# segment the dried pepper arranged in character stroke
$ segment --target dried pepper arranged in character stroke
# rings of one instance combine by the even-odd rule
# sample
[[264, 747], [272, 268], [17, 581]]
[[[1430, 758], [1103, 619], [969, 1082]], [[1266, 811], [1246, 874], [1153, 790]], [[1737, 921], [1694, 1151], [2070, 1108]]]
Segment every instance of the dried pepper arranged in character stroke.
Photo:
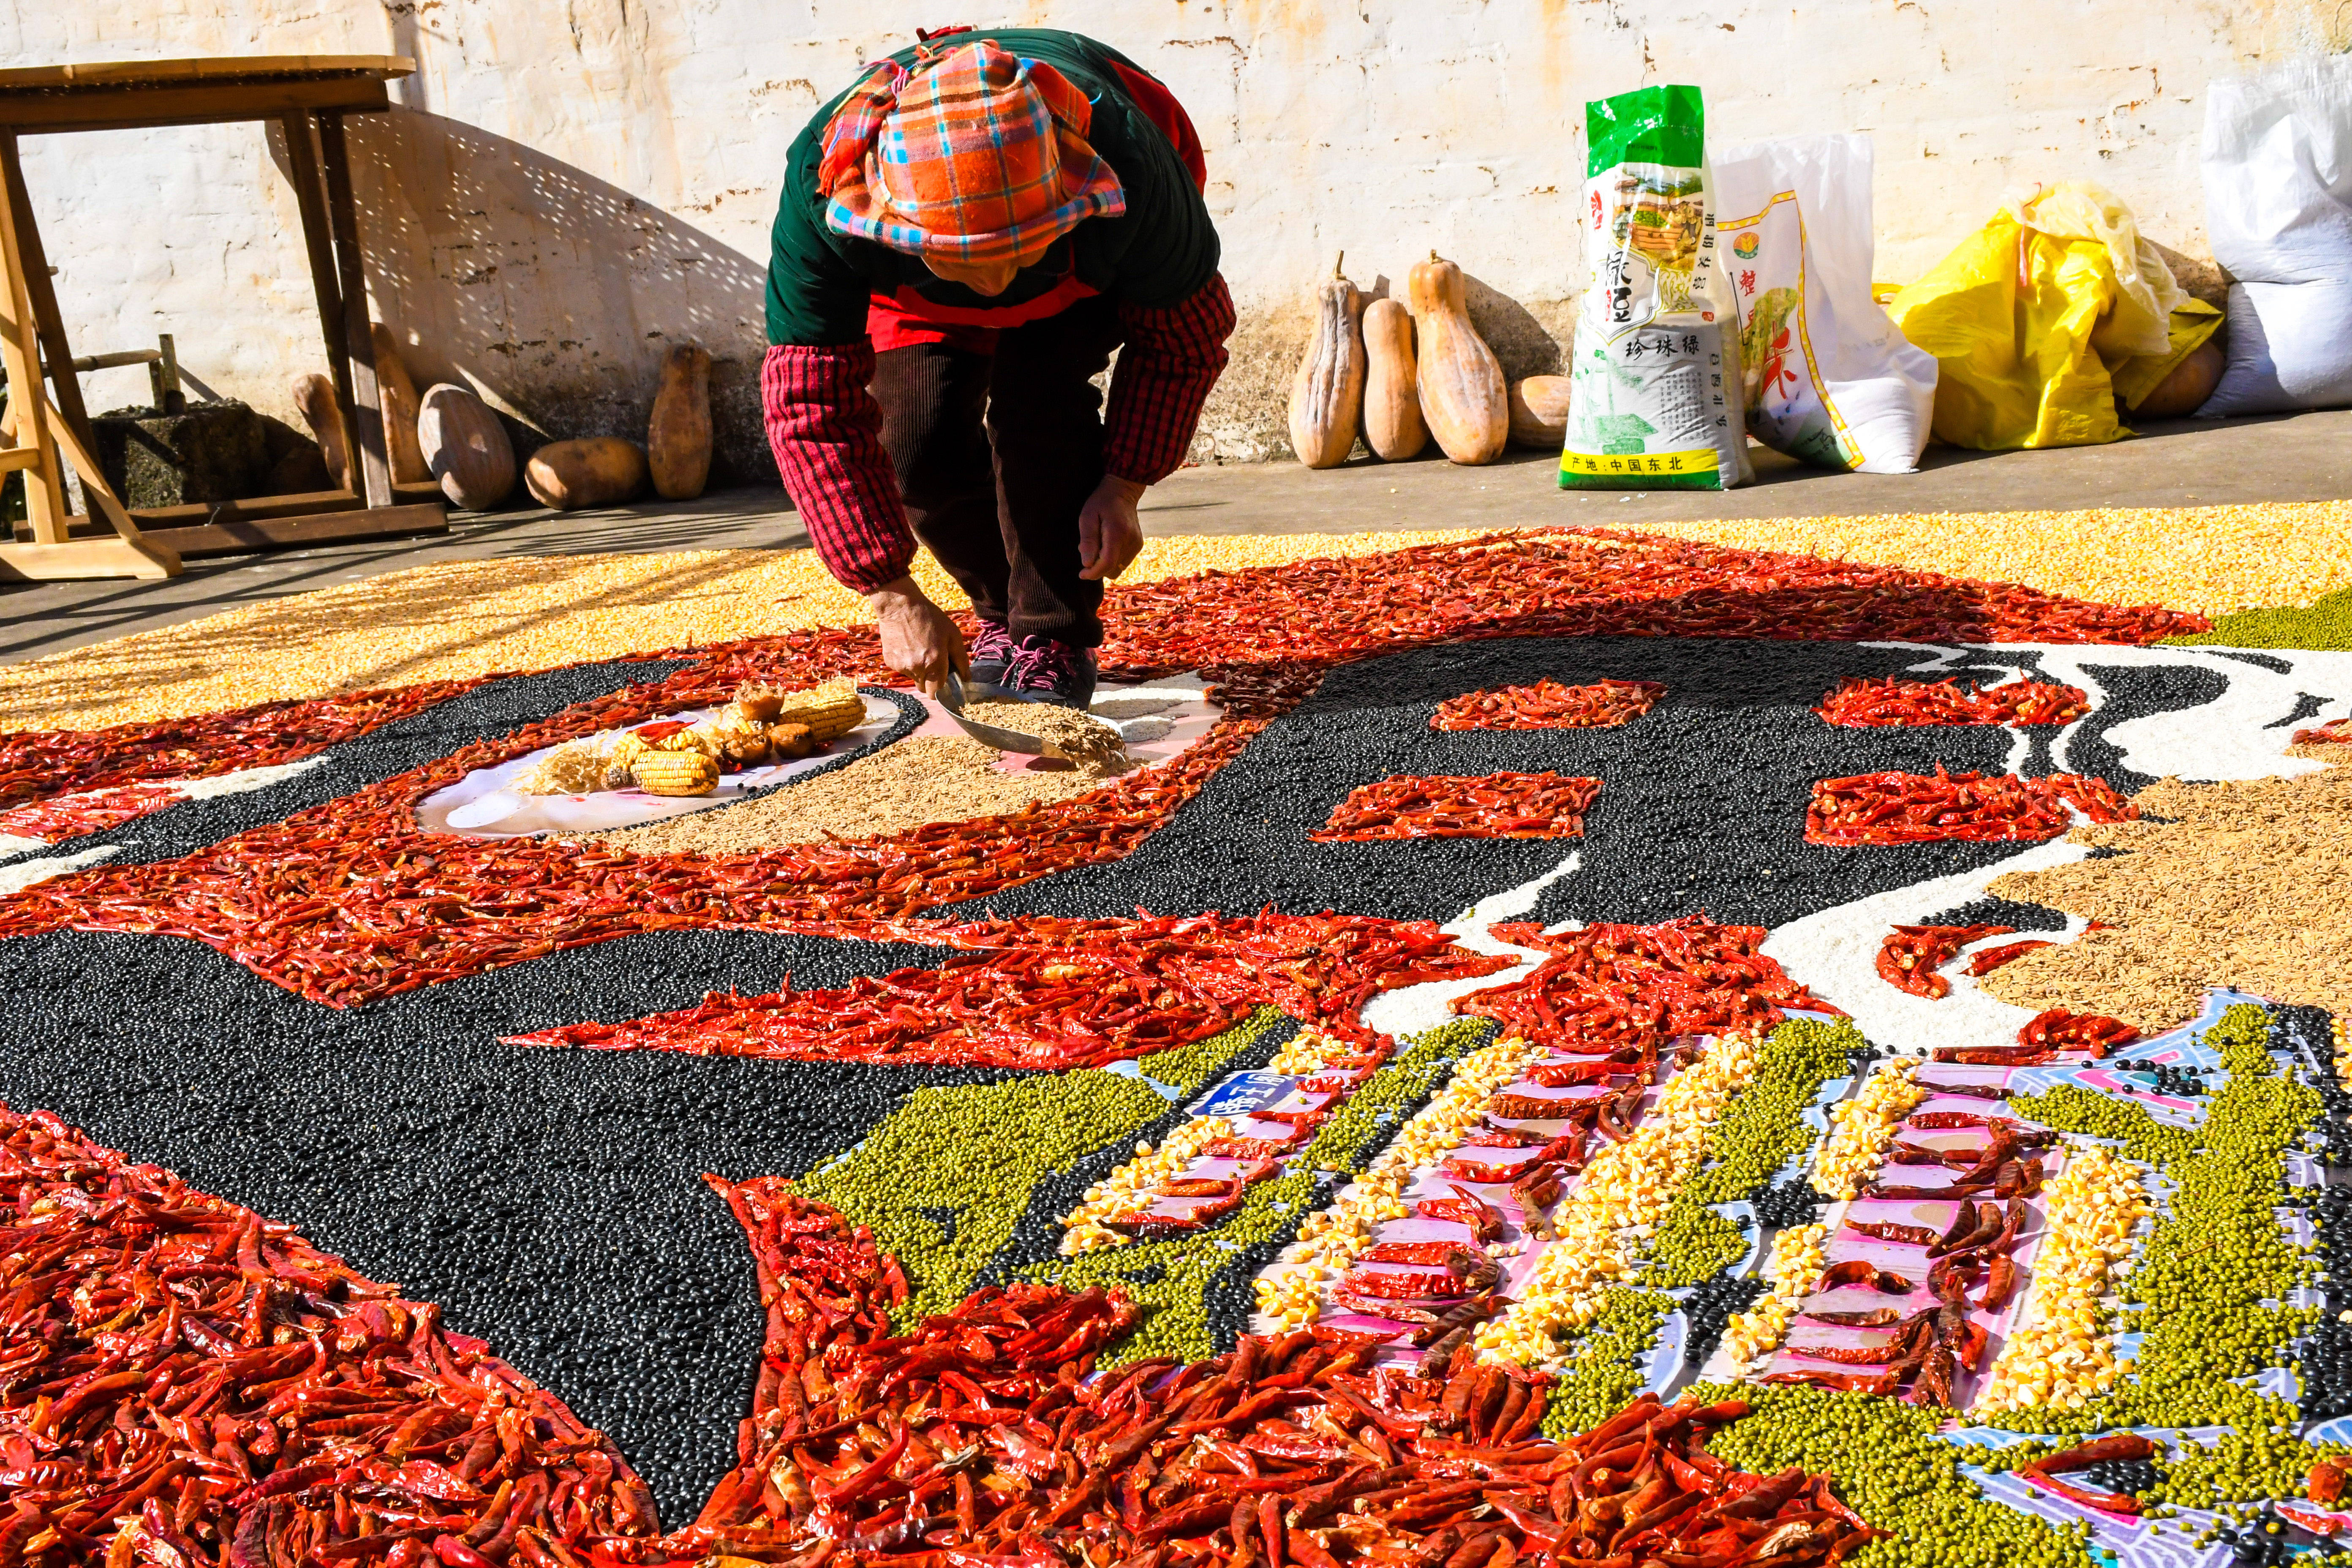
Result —
[[2139, 809], [2104, 780], [2068, 773], [2033, 780], [2008, 774], [1950, 773], [1939, 763], [1933, 776], [1890, 772], [1820, 781], [1815, 784], [1806, 817], [1805, 837], [1810, 843], [1840, 847], [1877, 846], [1955, 840], [1979, 842], [2048, 839], [2073, 826], [2070, 806], [2097, 824], [2137, 819]]
[[0, 812], [0, 837], [29, 838], [49, 844], [107, 830], [168, 806], [184, 798], [178, 790], [162, 784], [131, 784], [53, 797]]
[[1953, 679], [1922, 683], [1893, 677], [1878, 679], [1849, 678], [1814, 710], [1826, 721], [1838, 727], [2011, 724], [2024, 726], [2062, 724], [2088, 713], [2090, 699], [2083, 689], [2063, 684], [2017, 681], [1989, 688], [1962, 688]]
[[1562, 728], [1606, 728], [1621, 726], [1648, 712], [1667, 689], [1658, 682], [1608, 679], [1571, 687], [1546, 678], [1533, 684], [1464, 694], [1437, 705], [1430, 727], [1440, 731]]
[[1930, 999], [1939, 999], [1949, 994], [1950, 983], [1936, 971], [1969, 943], [1992, 935], [2011, 933], [2015, 928], [1993, 923], [1960, 927], [1925, 925], [1896, 925], [1890, 935], [1884, 939], [1874, 964], [1880, 977], [1901, 990]]
[[1479, 976], [1512, 966], [1511, 958], [1461, 950], [1433, 924], [1349, 916], [1285, 916], [1267, 910], [1257, 916], [1089, 921], [1039, 919], [927, 929], [921, 935], [973, 948], [938, 969], [908, 969], [835, 990], [707, 998], [700, 1005], [618, 1025], [582, 1023], [510, 1039], [513, 1044], [618, 1049], [656, 1048], [703, 1054], [1063, 1069], [1096, 1066], [1210, 1037], [1269, 1002], [1332, 1033], [1370, 1040], [1355, 1012], [1375, 992], [1430, 980]]
[[1549, 773], [1507, 773], [1479, 776], [1394, 776], [1357, 788], [1334, 808], [1325, 826], [1309, 836], [1318, 844], [1441, 837], [1552, 838], [1581, 836], [1584, 813], [1601, 795], [1601, 780]]
[[1601, 923], [1550, 935], [1531, 922], [1501, 922], [1491, 929], [1499, 940], [1544, 951], [1552, 955], [1522, 979], [1459, 999], [1451, 1005], [1459, 1014], [1489, 1017], [1549, 1049], [1586, 1054], [1626, 1050], [1654, 1056], [1666, 1042], [1679, 1036], [1769, 1028], [1780, 1021], [1782, 1005], [1836, 1012], [1759, 952], [1765, 928], [1717, 925], [1695, 915], [1648, 926]]
[[100, 1146], [47, 1113], [0, 1110], [0, 1283], [10, 1292], [0, 1350], [0, 1533], [25, 1560], [187, 1568], [297, 1568], [297, 1564], [555, 1568], [568, 1550], [651, 1535], [659, 1528], [648, 1491], [608, 1440], [475, 1340], [443, 1330], [437, 1306], [404, 1300], [275, 1223]]

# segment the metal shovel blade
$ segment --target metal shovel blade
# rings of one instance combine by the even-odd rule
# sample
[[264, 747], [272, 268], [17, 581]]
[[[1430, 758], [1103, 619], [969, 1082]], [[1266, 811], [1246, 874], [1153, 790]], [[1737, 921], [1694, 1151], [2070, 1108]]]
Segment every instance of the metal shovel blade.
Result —
[[940, 704], [956, 724], [973, 739], [998, 751], [1058, 757], [1062, 754], [1043, 738], [993, 726], [966, 718], [963, 713], [964, 689], [960, 676], [950, 670], [939, 700]]

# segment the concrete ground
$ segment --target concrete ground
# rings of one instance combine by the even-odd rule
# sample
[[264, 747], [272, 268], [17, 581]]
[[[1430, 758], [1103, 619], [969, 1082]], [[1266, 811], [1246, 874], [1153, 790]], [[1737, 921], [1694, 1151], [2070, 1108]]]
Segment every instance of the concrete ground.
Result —
[[[1392, 466], [1366, 460], [1316, 473], [1290, 464], [1187, 469], [1150, 492], [1141, 513], [1147, 534], [1255, 534], [1614, 524], [1685, 520], [2168, 507], [2352, 498], [2352, 410], [2223, 422], [2189, 420], [2149, 426], [2133, 439], [2105, 447], [1992, 454], [1931, 447], [1920, 473], [1902, 475], [1822, 474], [1755, 447], [1759, 484], [1731, 492], [1560, 492], [1550, 455], [1516, 450], [1487, 468], [1461, 468], [1434, 457]], [[452, 516], [447, 535], [192, 562], [184, 576], [166, 582], [0, 583], [0, 662], [18, 661], [275, 597], [437, 562], [601, 552], [806, 548], [806, 536], [778, 489], [762, 488], [717, 493], [697, 500], [559, 515], [536, 507]]]

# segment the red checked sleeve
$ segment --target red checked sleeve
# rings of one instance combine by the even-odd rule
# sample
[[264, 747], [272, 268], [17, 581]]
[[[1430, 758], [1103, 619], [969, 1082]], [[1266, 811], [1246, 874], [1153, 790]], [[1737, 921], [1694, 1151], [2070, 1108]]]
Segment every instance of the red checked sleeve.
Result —
[[1225, 344], [1236, 323], [1234, 307], [1222, 274], [1213, 274], [1201, 289], [1171, 307], [1152, 308], [1123, 302], [1118, 307], [1126, 335], [1112, 379], [1107, 417], [1106, 468], [1111, 475], [1145, 485], [1158, 483], [1181, 465], [1196, 429], [1202, 405], [1230, 358]]
[[867, 389], [875, 371], [875, 352], [866, 340], [851, 343], [811, 346], [771, 345], [762, 365], [761, 386], [765, 427], [785, 486], [820, 559], [836, 581], [860, 592], [870, 592], [906, 574], [917, 551], [894, 469], [880, 437], [881, 409]]

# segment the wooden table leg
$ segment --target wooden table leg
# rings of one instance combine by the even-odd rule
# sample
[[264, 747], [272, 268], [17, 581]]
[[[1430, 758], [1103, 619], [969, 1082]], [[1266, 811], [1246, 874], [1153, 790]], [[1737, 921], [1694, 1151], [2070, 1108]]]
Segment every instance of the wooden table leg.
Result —
[[339, 113], [322, 112], [318, 117], [330, 224], [335, 247], [347, 360], [350, 366], [354, 451], [363, 485], [361, 493], [368, 508], [388, 507], [394, 501], [383, 415], [342, 119]]
[[340, 407], [348, 412], [352, 405], [341, 293], [337, 277], [332, 238], [321, 190], [320, 166], [313, 141], [313, 118], [307, 110], [285, 114], [278, 121], [287, 143], [289, 170], [298, 205], [320, 317], [321, 331]]
[[16, 134], [0, 135], [0, 174], [5, 174], [8, 201], [14, 212], [17, 240], [33, 322], [54, 388], [58, 409], [85, 447], [95, 446], [93, 436], [45, 254], [25, 183]]

